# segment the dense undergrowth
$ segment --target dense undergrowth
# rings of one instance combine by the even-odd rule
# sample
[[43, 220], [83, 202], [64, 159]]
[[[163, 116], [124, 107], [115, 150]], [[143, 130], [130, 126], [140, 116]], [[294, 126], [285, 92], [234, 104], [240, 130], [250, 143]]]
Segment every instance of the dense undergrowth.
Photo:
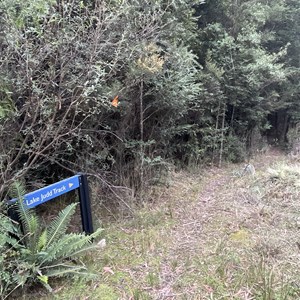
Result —
[[91, 278], [95, 275], [88, 271], [85, 264], [80, 260], [80, 256], [93, 250], [101, 250], [100, 244], [92, 244], [92, 241], [101, 233], [100, 229], [89, 235], [74, 233], [66, 233], [70, 221], [75, 212], [76, 203], [71, 204], [64, 208], [45, 228], [34, 210], [29, 208], [23, 203], [21, 185], [15, 184], [18, 199], [16, 204], [11, 204], [9, 210], [14, 213], [16, 220], [10, 218], [3, 214], [0, 214], [1, 218], [0, 229], [0, 299], [3, 300], [7, 299], [11, 296], [19, 294], [21, 290], [26, 290], [31, 287], [39, 284], [45, 287], [48, 292], [52, 292], [52, 282], [53, 278], [73, 276], [81, 276], [87, 278]]

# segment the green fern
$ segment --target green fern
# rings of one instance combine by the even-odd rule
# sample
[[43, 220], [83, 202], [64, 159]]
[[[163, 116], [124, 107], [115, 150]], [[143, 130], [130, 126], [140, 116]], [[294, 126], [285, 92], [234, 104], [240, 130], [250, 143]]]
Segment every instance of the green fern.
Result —
[[45, 246], [47, 242], [48, 231], [45, 229], [40, 236], [37, 244], [37, 251], [41, 251]]
[[61, 239], [54, 243], [46, 249], [44, 250], [47, 254], [41, 264], [43, 264], [48, 261], [54, 261], [59, 260], [65, 257], [68, 257], [76, 255], [85, 251], [84, 249], [86, 248], [90, 250], [97, 248], [96, 244], [91, 247], [91, 241], [95, 238], [100, 234], [101, 230], [97, 230], [96, 232], [92, 234], [87, 236], [83, 234], [77, 234], [73, 233], [67, 234], [61, 238]]
[[93, 277], [93, 274], [89, 273], [84, 265], [80, 266], [64, 264], [59, 264], [52, 267], [48, 267], [45, 271], [45, 276], [50, 277], [62, 277], [66, 275], [72, 274], [89, 276]]
[[[8, 217], [4, 215], [0, 211], [0, 299], [5, 299], [14, 289], [22, 284], [19, 277], [17, 276], [18, 272], [22, 270], [22, 265], [19, 260], [19, 254], [22, 248], [19, 242], [20, 236], [15, 223], [11, 221]], [[2, 210], [1, 206], [0, 210]]]
[[45, 243], [45, 248], [50, 247], [48, 246], [55, 242], [60, 239], [59, 238], [65, 234], [68, 225], [70, 221], [72, 216], [75, 212], [76, 207], [77, 203], [74, 203], [68, 206], [59, 213], [58, 217], [53, 220], [49, 226], [47, 232], [47, 236], [49, 237], [46, 244]]
[[[71, 204], [61, 211], [48, 227], [42, 230], [41, 222], [36, 214], [34, 209], [29, 209], [24, 203], [22, 195], [26, 193], [19, 182], [13, 188], [18, 200], [16, 204], [16, 208], [20, 219], [24, 235], [21, 240], [23, 244], [19, 250], [19, 255], [24, 265], [26, 270], [23, 277], [19, 281], [21, 285], [33, 283], [37, 281], [44, 285], [47, 290], [51, 291], [51, 287], [48, 282], [48, 277], [59, 277], [69, 275], [85, 275], [89, 274], [84, 263], [75, 261], [77, 257], [88, 251], [99, 249], [99, 247], [91, 242], [102, 233], [100, 229], [90, 235], [71, 233], [66, 235], [66, 231], [71, 219], [75, 212], [77, 203]], [[10, 244], [19, 241], [11, 239]]]
[[33, 255], [36, 251], [36, 247], [37, 247], [41, 229], [40, 223], [38, 218], [34, 211], [30, 209], [24, 204], [24, 200], [23, 195], [25, 194], [25, 190], [21, 182], [16, 182], [13, 187], [13, 191], [16, 195], [17, 199], [18, 199], [16, 205], [17, 211], [21, 222], [24, 235], [24, 239], [27, 245]]

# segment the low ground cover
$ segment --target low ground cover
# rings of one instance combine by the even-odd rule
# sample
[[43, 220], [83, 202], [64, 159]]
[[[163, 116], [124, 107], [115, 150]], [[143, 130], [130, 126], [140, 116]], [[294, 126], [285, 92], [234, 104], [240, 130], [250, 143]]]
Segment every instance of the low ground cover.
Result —
[[104, 236], [108, 245], [105, 249], [86, 257], [92, 271], [98, 273], [99, 277], [91, 281], [78, 280], [59, 282], [51, 295], [44, 295], [38, 290], [23, 299], [35, 298], [52, 299], [102, 299], [106, 300], [129, 299], [240, 299], [246, 300], [255, 299], [267, 300], [300, 299], [300, 167], [299, 163], [292, 162], [284, 155], [273, 151], [251, 161], [256, 173], [244, 173], [244, 165], [229, 165], [221, 169], [215, 168], [190, 172], [181, 172], [173, 174], [170, 187], [156, 190], [152, 197], [154, 201], [135, 211], [134, 216], [105, 224]]

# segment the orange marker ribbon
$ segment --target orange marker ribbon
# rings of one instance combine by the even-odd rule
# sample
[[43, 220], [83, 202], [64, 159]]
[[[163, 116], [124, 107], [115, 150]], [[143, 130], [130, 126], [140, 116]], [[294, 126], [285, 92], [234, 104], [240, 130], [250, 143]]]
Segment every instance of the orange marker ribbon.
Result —
[[113, 105], [111, 106], [118, 107], [119, 101], [119, 96], [118, 95], [116, 96], [115, 97], [112, 101], [111, 103]]

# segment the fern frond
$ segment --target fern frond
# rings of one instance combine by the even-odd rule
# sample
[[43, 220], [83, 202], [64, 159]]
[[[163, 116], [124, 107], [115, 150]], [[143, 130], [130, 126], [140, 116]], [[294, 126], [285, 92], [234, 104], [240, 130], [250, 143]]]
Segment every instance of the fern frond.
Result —
[[54, 243], [61, 238], [60, 237], [64, 235], [71, 219], [71, 218], [75, 212], [76, 207], [78, 203], [73, 203], [69, 205], [66, 208], [59, 212], [59, 214], [50, 224], [47, 231], [47, 235], [48, 239], [46, 244], [44, 248], [46, 249], [53, 243]]
[[10, 218], [5, 215], [4, 215], [0, 213], [0, 220], [1, 218], [0, 226], [0, 230], [1, 234], [2, 232], [6, 234], [7, 235], [12, 235], [19, 236], [20, 234], [19, 229], [18, 231], [18, 226], [16, 226], [16, 221], [14, 224], [13, 222]]
[[91, 246], [91, 244], [94, 238], [98, 237], [102, 231], [102, 229], [98, 229], [97, 231], [90, 235], [79, 234], [78, 233], [76, 238], [75, 235], [72, 239], [72, 242], [67, 245], [59, 251], [57, 253], [58, 257], [70, 257], [74, 255], [74, 253], [77, 253], [84, 248]]
[[33, 210], [28, 209], [24, 203], [24, 200], [23, 195], [25, 194], [25, 190], [23, 186], [20, 182], [16, 182], [13, 186], [13, 192], [16, 193], [17, 201], [16, 205], [18, 214], [22, 223], [24, 234], [30, 234], [28, 235], [35, 233], [38, 226], [38, 219], [36, 215]]
[[44, 275], [48, 277], [59, 277], [64, 276], [67, 274], [80, 274], [84, 272], [84, 274], [88, 272], [86, 272], [86, 267], [82, 265], [81, 266], [75, 265], [61, 264], [57, 264], [59, 265], [49, 266], [51, 267], [48, 266], [44, 269], [46, 269]]
[[26, 191], [24, 186], [22, 182], [18, 181], [15, 181], [13, 185], [10, 188], [10, 192], [12, 193], [13, 197], [17, 198], [26, 194]]
[[1, 246], [7, 245], [13, 248], [13, 247], [20, 246], [19, 243], [20, 242], [16, 239], [7, 235], [4, 235], [0, 234], [0, 249], [1, 251]]
[[29, 209], [25, 204], [23, 195], [25, 194], [25, 190], [21, 182], [16, 181], [13, 186], [12, 190], [15, 195], [17, 199], [15, 206], [21, 222], [24, 236], [24, 240], [26, 247], [30, 250], [32, 254], [36, 253], [38, 251], [37, 247], [41, 229], [40, 221], [38, 217], [33, 209]]
[[41, 251], [45, 246], [47, 242], [47, 232], [48, 234], [47, 230], [44, 230], [40, 236], [39, 237], [37, 245], [37, 251]]
[[48, 246], [48, 247], [45, 251], [47, 254], [42, 261], [41, 260], [40, 266], [44, 265], [44, 263], [49, 263], [66, 257], [65, 253], [67, 253], [74, 249], [73, 248], [72, 246], [74, 242], [75, 244], [84, 237], [83, 235], [79, 234], [72, 233], [66, 235], [62, 237], [57, 241]]
[[75, 253], [87, 246], [91, 246], [91, 244], [92, 240], [98, 236], [99, 236], [102, 231], [103, 230], [99, 229], [97, 231], [90, 235], [78, 234], [73, 233], [65, 235], [65, 236], [60, 239], [60, 240], [48, 247], [47, 252], [48, 254], [41, 263], [40, 265], [43, 265], [44, 263], [53, 261], [65, 258], [70, 257]]
[[102, 248], [98, 246], [100, 245], [95, 244], [91, 244], [93, 245], [90, 245], [83, 247], [79, 250], [72, 253], [72, 257], [76, 256], [80, 256], [83, 253], [96, 250], [100, 250]]

